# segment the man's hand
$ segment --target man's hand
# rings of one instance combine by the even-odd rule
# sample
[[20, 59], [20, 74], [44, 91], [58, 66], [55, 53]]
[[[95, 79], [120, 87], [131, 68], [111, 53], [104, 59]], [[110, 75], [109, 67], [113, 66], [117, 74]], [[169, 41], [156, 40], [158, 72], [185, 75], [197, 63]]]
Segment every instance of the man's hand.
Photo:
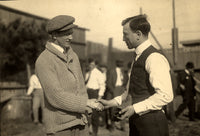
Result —
[[115, 99], [109, 100], [108, 100], [101, 99], [97, 101], [104, 105], [104, 108], [107, 109], [111, 107], [115, 107], [119, 105], [118, 104]]
[[133, 106], [131, 105], [129, 106], [128, 106], [120, 111], [119, 113], [121, 116], [122, 117], [117, 117], [121, 120], [125, 120], [123, 119], [131, 117], [134, 113], [135, 112]]
[[87, 106], [98, 111], [100, 111], [104, 110], [104, 106], [95, 99], [88, 99], [87, 104]]
[[102, 96], [98, 96], [98, 100], [102, 99]]

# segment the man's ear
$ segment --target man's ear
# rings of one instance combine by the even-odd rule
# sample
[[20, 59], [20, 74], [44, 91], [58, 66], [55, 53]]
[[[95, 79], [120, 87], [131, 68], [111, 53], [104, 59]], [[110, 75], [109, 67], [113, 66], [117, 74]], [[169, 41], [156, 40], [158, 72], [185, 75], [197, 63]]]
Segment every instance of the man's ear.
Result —
[[139, 37], [142, 36], [142, 32], [139, 30], [138, 30], [135, 32]]
[[57, 34], [56, 32], [52, 32], [52, 34], [51, 34], [53, 39], [56, 40]]

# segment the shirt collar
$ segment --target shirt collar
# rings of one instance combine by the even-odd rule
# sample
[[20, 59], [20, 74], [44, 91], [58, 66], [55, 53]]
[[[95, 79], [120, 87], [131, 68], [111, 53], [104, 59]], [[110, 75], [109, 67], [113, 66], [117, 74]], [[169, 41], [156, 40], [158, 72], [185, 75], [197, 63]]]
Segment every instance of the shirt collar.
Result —
[[60, 46], [56, 44], [51, 42], [51, 45], [55, 47], [56, 49], [62, 53], [64, 53], [64, 49]]
[[185, 71], [189, 76], [190, 74], [190, 73], [186, 68]]
[[[69, 62], [73, 60], [73, 58], [74, 54], [73, 56], [74, 53], [71, 47], [69, 49], [67, 53], [67, 58], [66, 55], [63, 53], [64, 49], [59, 49], [59, 47], [58, 45], [56, 46], [55, 47], [56, 44], [51, 43], [53, 42], [47, 42], [46, 46], [47, 47], [45, 48], [54, 54], [61, 58], [67, 62]], [[56, 48], [57, 46], [58, 46], [58, 48]], [[61, 46], [60, 48], [62, 48]]]
[[137, 55], [143, 54], [141, 53], [151, 45], [153, 44], [149, 41], [151, 40], [147, 40], [141, 44], [137, 47], [135, 51]]
[[116, 70], [120, 70], [120, 68], [118, 67], [116, 67]]

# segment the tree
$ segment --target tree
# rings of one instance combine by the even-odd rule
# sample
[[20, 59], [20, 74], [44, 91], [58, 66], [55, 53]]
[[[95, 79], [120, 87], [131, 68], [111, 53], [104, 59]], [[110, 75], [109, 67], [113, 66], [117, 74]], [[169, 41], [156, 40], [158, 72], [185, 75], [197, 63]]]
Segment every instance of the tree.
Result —
[[[44, 45], [48, 37], [47, 33], [45, 31], [45, 25], [44, 23], [40, 24], [35, 21], [36, 20], [28, 21], [23, 21], [22, 22], [20, 18], [12, 22], [6, 26], [5, 25], [1, 23], [0, 26], [1, 29], [0, 32], [1, 37], [3, 35], [0, 40], [0, 47], [3, 58], [2, 66], [3, 76], [4, 80], [8, 79], [8, 77], [15, 74], [26, 70], [26, 67], [30, 67], [34, 65], [36, 59], [44, 48]], [[29, 72], [28, 73], [30, 74], [30, 70], [28, 70]]]

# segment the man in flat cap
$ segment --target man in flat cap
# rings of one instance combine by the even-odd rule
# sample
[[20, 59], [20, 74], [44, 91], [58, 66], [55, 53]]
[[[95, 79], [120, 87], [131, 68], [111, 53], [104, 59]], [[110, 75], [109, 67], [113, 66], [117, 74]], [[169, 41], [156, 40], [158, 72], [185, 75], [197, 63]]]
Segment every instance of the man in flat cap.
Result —
[[46, 44], [46, 49], [41, 53], [36, 62], [36, 73], [41, 83], [41, 85], [44, 91], [44, 100], [45, 104], [44, 115], [44, 123], [46, 128], [46, 132], [48, 136], [77, 136], [81, 135], [86, 136], [88, 135], [87, 120], [87, 116], [88, 112], [91, 112], [91, 107], [97, 110], [101, 110], [103, 107], [101, 104], [97, 103], [95, 99], [88, 99], [88, 97], [78, 57], [72, 49], [70, 45], [72, 38], [73, 28], [76, 26], [72, 23], [75, 21], [74, 17], [65, 15], [59, 15], [50, 20], [47, 25], [47, 32], [50, 34], [51, 38]]

